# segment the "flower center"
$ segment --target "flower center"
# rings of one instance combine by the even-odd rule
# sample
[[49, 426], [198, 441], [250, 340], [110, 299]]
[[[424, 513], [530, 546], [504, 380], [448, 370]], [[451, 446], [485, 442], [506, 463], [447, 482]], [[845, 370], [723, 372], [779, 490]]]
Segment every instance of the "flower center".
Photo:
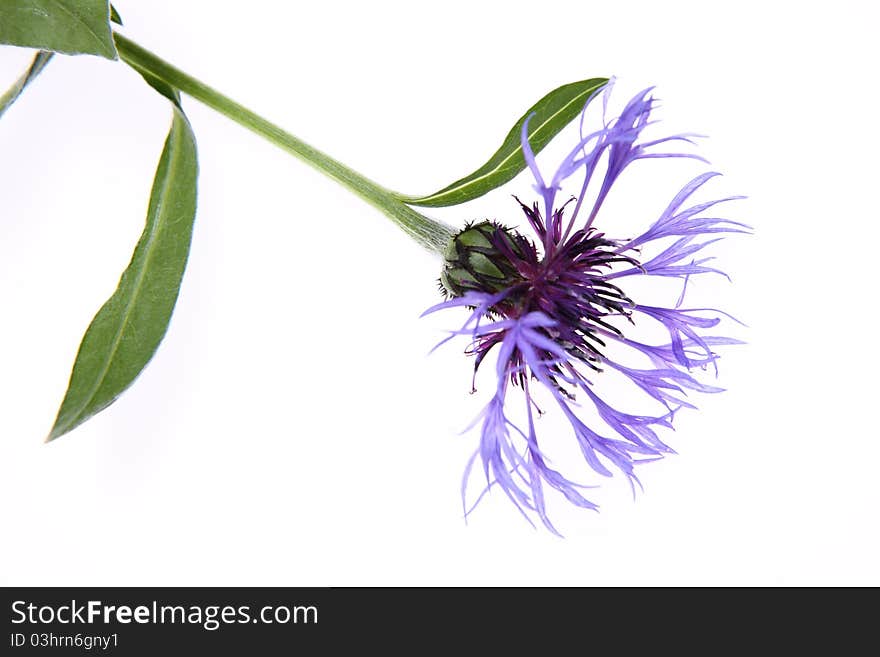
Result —
[[[440, 279], [442, 289], [449, 298], [461, 297], [470, 291], [493, 295], [508, 289], [509, 294], [488, 311], [502, 317], [516, 319], [533, 312], [541, 312], [554, 323], [540, 330], [573, 357], [594, 369], [602, 360], [603, 334], [621, 332], [607, 319], [612, 316], [630, 316], [632, 302], [608, 277], [616, 263], [639, 264], [633, 259], [618, 253], [619, 244], [592, 230], [577, 231], [563, 243], [555, 245], [552, 253], [540, 255], [532, 242], [518, 233], [495, 222], [483, 221], [467, 227], [449, 242]], [[482, 349], [489, 350], [495, 341], [486, 339]]]

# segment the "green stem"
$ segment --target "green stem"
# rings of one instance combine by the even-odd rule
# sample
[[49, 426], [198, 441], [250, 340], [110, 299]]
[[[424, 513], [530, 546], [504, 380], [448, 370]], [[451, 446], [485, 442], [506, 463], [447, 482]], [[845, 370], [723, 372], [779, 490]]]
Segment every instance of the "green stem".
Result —
[[114, 33], [115, 42], [121, 59], [138, 71], [147, 73], [201, 102], [304, 161], [335, 180], [384, 213], [409, 235], [423, 246], [442, 255], [455, 231], [444, 224], [425, 217], [394, 197], [391, 192], [220, 93], [189, 75], [118, 33]]

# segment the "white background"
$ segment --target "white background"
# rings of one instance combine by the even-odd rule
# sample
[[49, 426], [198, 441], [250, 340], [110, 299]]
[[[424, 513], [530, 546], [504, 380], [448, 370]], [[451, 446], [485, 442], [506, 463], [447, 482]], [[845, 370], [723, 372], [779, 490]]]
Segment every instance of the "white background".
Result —
[[[699, 150], [727, 175], [704, 195], [748, 194], [727, 213], [756, 227], [754, 238], [732, 238], [715, 253], [734, 281], [706, 280], [697, 291], [746, 320], [749, 345], [724, 352], [720, 382], [729, 392], [699, 401], [700, 411], [682, 413], [670, 441], [680, 454], [641, 469], [645, 491], [635, 501], [619, 479], [595, 492], [601, 514], [553, 506], [566, 540], [530, 528], [503, 497], [491, 495], [464, 524], [459, 499], [459, 476], [478, 438], [460, 434], [492, 390], [491, 374], [475, 396], [468, 395], [471, 364], [456, 345], [426, 355], [458, 315], [417, 318], [436, 298], [437, 264], [373, 209], [311, 169], [190, 99], [185, 104], [198, 138], [201, 162], [199, 209], [190, 263], [168, 337], [142, 377], [111, 409], [49, 446], [43, 443], [63, 394], [81, 335], [118, 280], [143, 226], [149, 188], [170, 117], [168, 105], [124, 65], [87, 57], [57, 58], [0, 123], [0, 583], [11, 585], [375, 585], [880, 584], [878, 506], [876, 239], [878, 235], [877, 152], [874, 18], [867, 3], [552, 2], [324, 3], [118, 0], [125, 34], [385, 185], [413, 193], [432, 191], [483, 163], [521, 112], [550, 88], [586, 77], [618, 75], [616, 101], [656, 83], [663, 132], [690, 130], [710, 135]], [[625, 175], [602, 221], [647, 225], [701, 163], [641, 162]], [[431, 214], [452, 224], [486, 216], [519, 221], [510, 193], [530, 194], [527, 176], [474, 204]], [[26, 50], [1, 48], [0, 80], [11, 83], [31, 56]]]

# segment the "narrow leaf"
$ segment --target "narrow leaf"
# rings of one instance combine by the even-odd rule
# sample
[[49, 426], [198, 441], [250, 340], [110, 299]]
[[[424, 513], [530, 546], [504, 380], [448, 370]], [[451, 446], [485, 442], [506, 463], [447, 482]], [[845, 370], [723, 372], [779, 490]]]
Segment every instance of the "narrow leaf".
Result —
[[510, 131], [498, 151], [481, 167], [469, 175], [432, 194], [417, 197], [398, 195], [399, 199], [411, 205], [441, 207], [456, 205], [479, 197], [513, 179], [526, 165], [520, 143], [522, 123], [532, 114], [536, 114], [529, 122], [529, 142], [534, 152], [539, 152], [557, 134], [579, 114], [588, 100], [607, 83], [607, 78], [594, 78], [564, 85], [548, 93], [524, 113]]
[[124, 24], [120, 15], [113, 5], [111, 3], [110, 8], [110, 20], [115, 23], [121, 26]]
[[48, 440], [52, 440], [70, 431], [109, 405], [130, 386], [151, 359], [165, 334], [176, 302], [190, 247], [196, 204], [197, 158], [195, 140], [189, 124], [179, 105], [175, 102], [173, 122], [160, 159], [152, 189], [145, 229], [136, 247], [130, 264], [122, 275], [117, 289], [96, 315], [83, 338], [73, 369], [68, 389]]
[[71, 54], [90, 54], [117, 60], [117, 53], [111, 35], [109, 1], [105, 0], [0, 0], [0, 43]]
[[28, 85], [36, 78], [53, 56], [52, 52], [42, 51], [36, 54], [30, 66], [20, 78], [13, 84], [11, 88], [0, 97], [0, 117], [14, 103]]

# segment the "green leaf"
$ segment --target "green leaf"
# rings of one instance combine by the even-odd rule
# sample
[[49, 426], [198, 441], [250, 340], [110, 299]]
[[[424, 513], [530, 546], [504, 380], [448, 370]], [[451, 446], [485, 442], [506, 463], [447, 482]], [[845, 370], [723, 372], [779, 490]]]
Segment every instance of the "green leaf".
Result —
[[73, 369], [69, 385], [48, 441], [62, 436], [111, 404], [129, 387], [151, 359], [165, 334], [176, 302], [190, 247], [196, 206], [197, 157], [195, 140], [190, 125], [178, 104], [174, 102], [174, 117], [158, 166], [151, 194], [145, 229], [136, 247], [130, 264], [122, 275], [117, 289], [96, 315], [84, 336]]
[[117, 52], [111, 37], [109, 0], [0, 0], [0, 43], [71, 54], [90, 54], [117, 60]]
[[28, 85], [36, 78], [53, 56], [52, 52], [42, 51], [36, 54], [30, 66], [20, 78], [13, 84], [11, 88], [0, 97], [0, 118], [4, 114], [7, 109], [14, 103]]
[[455, 205], [477, 198], [513, 179], [526, 165], [521, 146], [521, 131], [523, 123], [532, 113], [536, 115], [529, 120], [528, 136], [533, 152], [538, 153], [567, 125], [579, 114], [588, 100], [608, 82], [607, 78], [594, 78], [564, 85], [548, 93], [524, 113], [509, 132], [500, 148], [484, 165], [469, 175], [432, 194], [417, 197], [398, 195], [399, 199], [411, 205], [434, 207], [443, 207]]
[[124, 24], [120, 15], [113, 5], [111, 3], [110, 8], [110, 20], [115, 23], [121, 26]]

